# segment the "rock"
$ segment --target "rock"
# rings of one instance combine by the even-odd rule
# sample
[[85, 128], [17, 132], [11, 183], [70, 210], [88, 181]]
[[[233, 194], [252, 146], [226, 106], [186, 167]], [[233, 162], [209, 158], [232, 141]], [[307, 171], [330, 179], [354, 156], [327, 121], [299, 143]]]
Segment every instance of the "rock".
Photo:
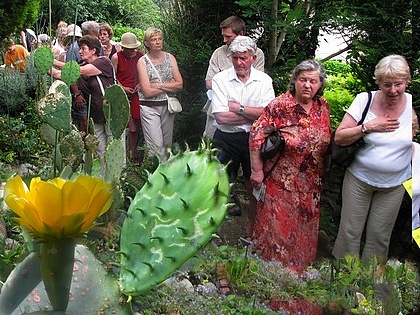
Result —
[[172, 281], [169, 283], [166, 284], [176, 289], [183, 289], [190, 293], [193, 293], [194, 291], [194, 287], [190, 281], [187, 279], [185, 278], [181, 280]]
[[199, 284], [197, 287], [197, 292], [204, 295], [208, 295], [212, 294], [217, 293], [217, 288], [215, 284], [211, 282], [205, 282], [207, 283]]

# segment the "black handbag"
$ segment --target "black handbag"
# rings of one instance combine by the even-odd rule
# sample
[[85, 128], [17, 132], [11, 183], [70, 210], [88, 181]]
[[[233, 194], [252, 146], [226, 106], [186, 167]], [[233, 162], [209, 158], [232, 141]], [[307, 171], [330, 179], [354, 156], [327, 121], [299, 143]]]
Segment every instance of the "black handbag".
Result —
[[277, 155], [277, 159], [270, 168], [264, 175], [264, 179], [268, 178], [271, 174], [278, 162], [285, 148], [285, 140], [281, 132], [273, 127], [271, 127], [272, 129], [271, 133], [267, 136], [261, 147], [260, 153], [262, 158], [264, 162], [273, 158]]
[[[363, 138], [358, 139], [357, 141], [350, 145], [344, 146], [337, 145], [334, 140], [335, 132], [333, 132], [331, 138], [331, 160], [333, 164], [346, 168], [351, 164], [354, 158], [356, 153], [361, 147], [365, 145], [365, 142]], [[368, 95], [368, 100], [364, 110], [361, 118], [357, 125], [361, 125], [363, 122], [366, 116], [371, 102], [372, 96], [371, 92], [369, 90]]]
[[278, 154], [282, 154], [284, 150], [285, 144], [285, 140], [283, 136], [280, 131], [276, 129], [276, 130], [272, 131], [266, 138], [261, 147], [261, 156], [264, 161], [267, 160], [271, 159], [277, 155]]

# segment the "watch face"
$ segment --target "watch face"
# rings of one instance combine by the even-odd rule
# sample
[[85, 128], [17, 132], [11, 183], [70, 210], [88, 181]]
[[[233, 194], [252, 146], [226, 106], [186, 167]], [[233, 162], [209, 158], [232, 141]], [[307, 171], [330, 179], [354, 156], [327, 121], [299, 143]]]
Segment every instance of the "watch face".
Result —
[[363, 125], [365, 124], [362, 124], [361, 129], [362, 133], [365, 133], [366, 135], [367, 131], [367, 130], [365, 126]]
[[245, 113], [244, 112], [244, 107], [242, 106], [238, 109], [238, 113], [241, 114]]

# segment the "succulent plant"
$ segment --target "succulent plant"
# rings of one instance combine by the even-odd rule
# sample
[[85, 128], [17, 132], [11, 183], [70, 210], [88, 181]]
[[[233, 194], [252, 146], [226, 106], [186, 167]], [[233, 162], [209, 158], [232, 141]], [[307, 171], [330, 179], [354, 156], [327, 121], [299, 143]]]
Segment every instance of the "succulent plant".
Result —
[[115, 138], [120, 139], [122, 134], [126, 127], [129, 119], [130, 109], [130, 105], [128, 99], [124, 90], [118, 85], [110, 85], [105, 91], [104, 99], [105, 97], [104, 105], [103, 109], [105, 117], [112, 133]]
[[64, 65], [61, 71], [61, 80], [64, 81], [69, 87], [72, 83], [76, 82], [80, 75], [80, 67], [76, 61], [69, 61]]
[[107, 147], [105, 154], [106, 167], [105, 172], [105, 181], [112, 183], [118, 183], [122, 171], [124, 167], [124, 143], [119, 139], [114, 139]]
[[71, 121], [71, 96], [70, 91], [67, 85], [62, 81], [57, 80], [53, 84], [49, 90], [49, 94], [48, 94], [38, 102], [38, 111], [42, 120], [49, 124], [50, 126], [59, 131], [69, 132], [72, 130]]
[[108, 274], [98, 259], [85, 247], [80, 245], [76, 245], [73, 275], [70, 291], [69, 303], [66, 312], [62, 311], [53, 312], [50, 302], [46, 293], [41, 273], [39, 256], [39, 252], [32, 252], [13, 270], [4, 284], [0, 296], [0, 314], [5, 315], [38, 314], [101, 314], [105, 315], [109, 314], [128, 315], [133, 314], [129, 304], [119, 304], [120, 292], [115, 278]]
[[[202, 144], [197, 151], [188, 151], [170, 156], [167, 162], [160, 164], [154, 173], [149, 175], [143, 188], [139, 191], [126, 214], [121, 233], [121, 263], [119, 285], [111, 275], [106, 275], [103, 268], [86, 248], [77, 247], [74, 252], [75, 240], [68, 238], [69, 246], [57, 239], [49, 245], [46, 240], [36, 249], [41, 253], [31, 253], [11, 274], [2, 288], [0, 296], [0, 315], [14, 315], [32, 312], [41, 314], [54, 308], [56, 314], [132, 314], [127, 304], [119, 306], [119, 294], [137, 295], [164, 281], [208, 242], [225, 218], [230, 185], [224, 166], [219, 162], [209, 144]], [[55, 166], [60, 170], [62, 178], [70, 179], [75, 172], [83, 171], [88, 174], [97, 174], [93, 152], [96, 146], [96, 137], [77, 132], [71, 122], [71, 98], [69, 86], [79, 75], [79, 66], [68, 63], [62, 72], [62, 81], [55, 81], [47, 94], [38, 104], [38, 110], [43, 120], [49, 127], [43, 127], [43, 133], [55, 147]], [[114, 187], [113, 193], [114, 205], [105, 220], [95, 221], [108, 225], [117, 219], [123, 199], [118, 183], [124, 166], [124, 145], [121, 139], [129, 118], [129, 102], [123, 89], [117, 85], [112, 85], [105, 90], [104, 112], [114, 139], [107, 147], [105, 154], [106, 167], [104, 179]], [[56, 245], [69, 250], [58, 251]], [[60, 272], [66, 264], [66, 272]], [[63, 278], [57, 278], [57, 274], [62, 274]], [[40, 56], [40, 61], [47, 57]], [[84, 161], [84, 169], [80, 167]], [[67, 300], [69, 287], [70, 295]]]
[[53, 63], [54, 57], [52, 50], [50, 47], [43, 46], [38, 48], [34, 51], [34, 62], [35, 66], [39, 71], [42, 74], [46, 74], [48, 70], [52, 67]]
[[60, 153], [61, 158], [60, 169], [65, 166], [71, 166], [75, 172], [83, 161], [84, 145], [82, 137], [80, 133], [74, 130], [61, 139], [57, 147]]
[[224, 167], [220, 164], [212, 150], [202, 145], [198, 151], [188, 151], [172, 156], [166, 163], [160, 164], [154, 173], [148, 177], [147, 182], [137, 194], [130, 206], [122, 228], [121, 239], [121, 263], [120, 284], [122, 292], [128, 295], [137, 295], [152, 288], [166, 279], [209, 241], [225, 217], [230, 186]]

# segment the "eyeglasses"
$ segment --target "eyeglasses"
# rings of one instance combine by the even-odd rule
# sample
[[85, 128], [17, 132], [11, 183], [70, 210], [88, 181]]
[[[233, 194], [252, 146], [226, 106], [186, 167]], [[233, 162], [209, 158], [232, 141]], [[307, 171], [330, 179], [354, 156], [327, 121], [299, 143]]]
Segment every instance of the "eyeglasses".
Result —
[[153, 38], [148, 41], [155, 43], [156, 42], [161, 42], [164, 40], [161, 38]]
[[398, 88], [402, 87], [405, 83], [402, 81], [398, 81], [396, 82], [386, 82], [382, 83], [382, 87], [388, 89], [392, 88], [393, 87]]

